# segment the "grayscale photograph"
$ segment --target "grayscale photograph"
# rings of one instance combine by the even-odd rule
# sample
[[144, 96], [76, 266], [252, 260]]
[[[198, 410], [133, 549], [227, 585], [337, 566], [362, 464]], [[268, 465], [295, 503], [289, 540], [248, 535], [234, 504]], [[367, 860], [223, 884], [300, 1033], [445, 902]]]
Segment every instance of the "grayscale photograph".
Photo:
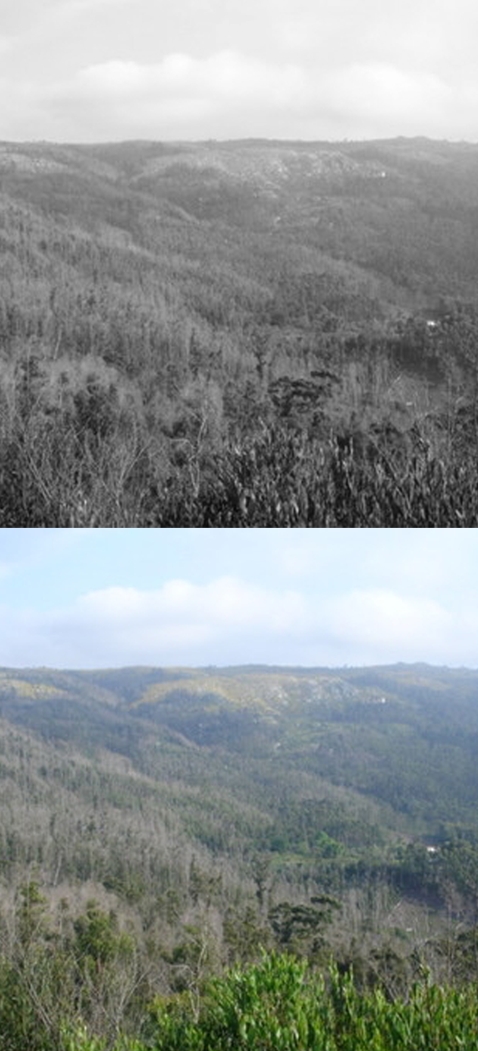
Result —
[[176, 0], [0, 0], [0, 526], [24, 528], [260, 528], [477, 527], [478, 357], [478, 7], [467, 0]]

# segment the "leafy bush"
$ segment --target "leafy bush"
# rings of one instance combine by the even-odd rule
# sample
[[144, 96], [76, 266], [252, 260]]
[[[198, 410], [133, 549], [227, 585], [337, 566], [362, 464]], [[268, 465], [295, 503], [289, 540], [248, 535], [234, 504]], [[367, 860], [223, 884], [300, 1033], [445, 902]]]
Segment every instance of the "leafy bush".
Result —
[[351, 973], [341, 975], [333, 968], [326, 979], [309, 972], [306, 964], [288, 956], [271, 954], [263, 957], [261, 963], [210, 982], [196, 1012], [195, 1005], [182, 999], [168, 1004], [158, 1003], [153, 1012], [155, 1027], [149, 1035], [148, 1045], [157, 1051], [312, 1051], [452, 1051], [477, 1047], [477, 998], [475, 989], [458, 991], [422, 984], [415, 986], [408, 1001], [388, 1001], [381, 989], [361, 995], [356, 990]]

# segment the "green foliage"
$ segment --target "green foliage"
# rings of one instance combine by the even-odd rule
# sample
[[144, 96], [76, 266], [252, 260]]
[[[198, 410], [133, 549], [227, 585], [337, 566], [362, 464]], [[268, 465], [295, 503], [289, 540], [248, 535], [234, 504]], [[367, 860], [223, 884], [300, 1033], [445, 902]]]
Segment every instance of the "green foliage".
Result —
[[[0, 670], [0, 858], [2, 881], [0, 916], [0, 1030], [6, 1051], [168, 1051], [283, 1048], [361, 1051], [365, 1048], [438, 1051], [470, 1046], [470, 1017], [476, 1005], [466, 987], [478, 979], [477, 923], [476, 672], [400, 665], [394, 667], [329, 670], [268, 668], [138, 669], [73, 672], [40, 669]], [[340, 972], [318, 978], [334, 959]]]
[[36, 938], [45, 931], [45, 907], [47, 903], [45, 897], [41, 894], [38, 881], [32, 880], [20, 887], [17, 909], [18, 931], [18, 937], [22, 948], [26, 947]]
[[[2, 914], [3, 936], [0, 946], [0, 1025], [2, 1051], [69, 1051], [70, 1047], [94, 1051], [108, 1051], [126, 1019], [140, 981], [132, 959], [135, 947], [132, 938], [118, 931], [115, 918], [102, 912], [94, 901], [88, 902], [86, 910], [72, 922], [66, 901], [62, 899], [55, 915], [52, 909], [46, 916], [47, 899], [41, 894], [37, 883], [31, 881], [20, 889], [15, 915]], [[10, 941], [7, 936], [9, 923], [12, 928]]]
[[313, 1031], [321, 1015], [307, 996], [305, 981], [305, 966], [291, 957], [271, 955], [263, 957], [261, 963], [245, 970], [233, 970], [226, 978], [213, 981], [206, 989], [201, 1003], [198, 1022], [193, 1027], [183, 1004], [178, 1006], [173, 1002], [165, 1012], [160, 1003], [155, 1013], [154, 1047], [161, 1051], [182, 1046], [187, 1051], [191, 1048], [243, 1049], [261, 1048], [265, 1051], [288, 1051], [293, 1048], [320, 1049], [326, 1046]]
[[63, 1025], [61, 1033], [62, 1051], [105, 1051], [105, 1041], [94, 1037], [89, 1034], [86, 1026], [82, 1024], [71, 1026]]
[[38, 1018], [17, 970], [6, 961], [2, 961], [0, 968], [0, 1029], [4, 1051], [37, 1051], [48, 1051], [47, 1034], [39, 1032]]
[[[305, 963], [283, 954], [264, 954], [259, 963], [242, 969], [231, 970], [223, 977], [210, 980], [200, 998], [184, 994], [158, 998], [150, 1005], [141, 1035], [131, 1036], [121, 1033], [112, 1040], [95, 1036], [84, 1022], [62, 1023], [56, 1041], [42, 1042], [38, 1034], [2, 1029], [2, 1048], [8, 1051], [102, 1051], [281, 1051], [429, 1051], [455, 1051], [476, 1046], [477, 988], [470, 986], [459, 991], [423, 982], [416, 984], [407, 999], [388, 999], [381, 990], [358, 993], [351, 974], [342, 975], [333, 967], [324, 977], [312, 972]], [[17, 1009], [17, 1004], [12, 1004], [12, 1015]]]
[[324, 944], [324, 928], [331, 919], [333, 910], [341, 908], [339, 902], [327, 895], [312, 896], [310, 904], [292, 905], [287, 902], [282, 902], [274, 906], [269, 915], [271, 925], [281, 947], [288, 947], [308, 941], [310, 945], [309, 952], [314, 955]]
[[476, 990], [472, 988], [458, 992], [424, 984], [416, 985], [408, 1001], [388, 1000], [380, 990], [365, 994], [357, 993], [351, 975], [340, 976], [334, 969], [326, 981], [308, 972], [306, 965], [284, 955], [268, 955], [259, 964], [242, 971], [232, 971], [224, 978], [211, 983], [200, 1002], [198, 1018], [194, 1018], [192, 1009], [184, 1001], [158, 1005], [153, 1011], [155, 1026], [152, 1046], [158, 1051], [193, 1051], [213, 1048], [217, 1051], [364, 1051], [448, 1051], [476, 1046]]
[[101, 967], [116, 956], [126, 956], [132, 952], [133, 947], [131, 939], [125, 934], [118, 933], [114, 914], [107, 914], [101, 911], [94, 900], [87, 903], [86, 913], [78, 918], [73, 924], [76, 937], [75, 948], [82, 965], [89, 967]]

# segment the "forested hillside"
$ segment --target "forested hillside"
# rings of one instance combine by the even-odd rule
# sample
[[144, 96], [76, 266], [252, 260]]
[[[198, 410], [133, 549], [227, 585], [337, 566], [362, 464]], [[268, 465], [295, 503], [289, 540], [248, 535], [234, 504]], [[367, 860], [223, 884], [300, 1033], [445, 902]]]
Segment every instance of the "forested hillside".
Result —
[[191, 144], [130, 143], [99, 146], [0, 143], [0, 345], [1, 357], [0, 525], [63, 526], [475, 526], [476, 397], [478, 146], [403, 139], [368, 143], [286, 143], [261, 141]]
[[352, 967], [356, 989], [383, 991], [387, 997], [404, 996], [423, 974], [456, 987], [477, 977], [476, 931], [478, 892], [478, 672], [399, 665], [365, 669], [291, 669], [260, 667], [188, 669], [132, 668], [106, 671], [0, 670], [0, 1031], [9, 1034], [4, 1051], [79, 1050], [78, 1024], [113, 1046], [119, 1032], [156, 1032], [157, 1048], [196, 1047], [181, 1015], [174, 1014], [175, 1045], [160, 1004], [185, 1004], [226, 967], [258, 962], [263, 951], [292, 954], [321, 971], [332, 963], [344, 974]]

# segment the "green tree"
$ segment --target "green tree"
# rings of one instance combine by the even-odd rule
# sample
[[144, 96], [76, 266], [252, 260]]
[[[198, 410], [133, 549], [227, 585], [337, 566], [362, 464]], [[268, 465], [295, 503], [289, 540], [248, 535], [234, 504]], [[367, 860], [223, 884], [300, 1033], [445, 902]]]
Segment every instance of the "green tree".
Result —
[[280, 947], [290, 949], [301, 947], [302, 951], [306, 949], [309, 953], [315, 954], [323, 948], [325, 940], [324, 933], [325, 928], [331, 921], [333, 912], [341, 907], [339, 903], [335, 898], [326, 895], [311, 897], [310, 904], [303, 904], [293, 905], [287, 902], [283, 902], [275, 906], [269, 913], [269, 920]]

